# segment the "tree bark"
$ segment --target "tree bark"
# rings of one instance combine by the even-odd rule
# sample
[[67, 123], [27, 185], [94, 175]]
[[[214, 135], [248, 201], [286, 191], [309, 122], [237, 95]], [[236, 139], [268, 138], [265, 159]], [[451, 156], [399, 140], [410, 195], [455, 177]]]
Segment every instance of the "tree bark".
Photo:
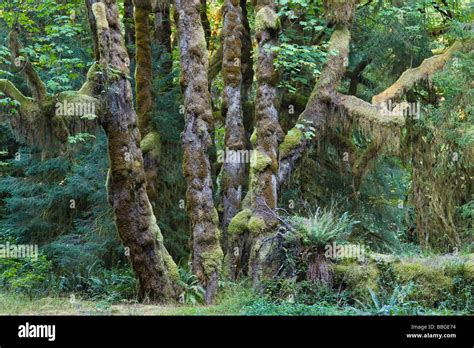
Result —
[[153, 207], [158, 201], [157, 184], [158, 177], [157, 168], [159, 162], [160, 148], [160, 136], [152, 120], [153, 100], [153, 77], [151, 39], [149, 18], [151, 13], [152, 8], [149, 0], [134, 0], [135, 10], [136, 64], [135, 77], [137, 114], [140, 133], [142, 137], [141, 145], [147, 182], [147, 195]]
[[93, 42], [93, 56], [95, 61], [99, 61], [100, 57], [98, 44], [97, 29], [96, 24], [93, 13], [92, 12], [92, 5], [100, 0], [84, 0], [86, 5], [88, 22], [89, 22], [89, 28], [90, 26]]
[[125, 44], [128, 55], [131, 61], [134, 57], [133, 47], [135, 44], [135, 39], [134, 16], [134, 7], [133, 0], [124, 0], [124, 17], [123, 19], [125, 31]]
[[172, 72], [172, 66], [173, 62], [172, 58], [172, 54], [171, 33], [172, 35], [170, 16], [170, 5], [167, 1], [163, 5], [156, 9], [155, 16], [155, 39], [160, 47], [161, 53], [160, 61], [163, 62], [161, 68], [163, 69], [163, 73], [167, 75]]
[[187, 183], [187, 208], [190, 219], [193, 238], [193, 270], [200, 282], [206, 289], [206, 302], [211, 303], [217, 291], [218, 276], [221, 266], [223, 254], [219, 241], [220, 237], [218, 213], [214, 206], [209, 150], [212, 145], [211, 133], [213, 129], [213, 121], [208, 83], [208, 55], [203, 27], [200, 16], [200, 8], [201, 4], [199, 0], [175, 0], [175, 10], [179, 39], [181, 70], [181, 84], [184, 97], [185, 121], [185, 128], [182, 136], [183, 140], [184, 158], [183, 168]]
[[207, 0], [199, 0], [201, 1], [200, 12], [201, 20], [204, 31], [207, 48], [209, 49], [211, 34], [211, 29], [210, 24], [207, 13]]
[[241, 157], [245, 150], [245, 130], [243, 124], [242, 99], [242, 40], [244, 28], [242, 24], [242, 10], [237, 1], [225, 0], [224, 23], [222, 34], [223, 58], [223, 71], [224, 85], [222, 109], [222, 115], [225, 120], [225, 158], [222, 170], [221, 180], [223, 211], [222, 225], [224, 250], [226, 250], [227, 242], [227, 228], [231, 220], [239, 210], [242, 198], [246, 164]]
[[137, 118], [133, 107], [131, 86], [127, 77], [129, 73], [129, 62], [121, 32], [118, 11], [114, 0], [104, 0], [92, 6], [97, 26], [101, 66], [106, 68], [104, 74], [106, 88], [104, 97], [108, 107], [102, 123], [108, 138], [108, 147], [110, 166], [108, 181], [109, 200], [113, 208], [118, 232], [125, 246], [130, 252], [130, 260], [139, 282], [139, 299], [163, 303], [174, 299], [176, 294], [174, 284], [179, 277], [176, 266], [164, 246], [163, 239], [146, 192], [146, 179], [140, 143], [140, 133], [137, 126]]

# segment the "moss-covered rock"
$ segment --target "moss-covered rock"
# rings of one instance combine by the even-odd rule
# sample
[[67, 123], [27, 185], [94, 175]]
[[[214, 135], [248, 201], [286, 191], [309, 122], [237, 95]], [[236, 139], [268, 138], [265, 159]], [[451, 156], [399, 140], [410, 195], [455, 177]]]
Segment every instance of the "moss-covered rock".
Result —
[[440, 256], [428, 258], [402, 258], [391, 255], [372, 254], [365, 262], [360, 263], [355, 260], [344, 260], [334, 266], [336, 285], [341, 284], [345, 286], [353, 293], [356, 298], [368, 299], [370, 295], [368, 288], [379, 294], [381, 287], [388, 291], [395, 286], [405, 286], [409, 284], [413, 284], [413, 290], [408, 295], [407, 300], [414, 301], [426, 306], [433, 306], [444, 301], [449, 297], [457, 297], [456, 286], [460, 282], [467, 284], [472, 283], [474, 272], [474, 263], [470, 260], [470, 256]]
[[380, 275], [377, 267], [373, 264], [358, 264], [354, 262], [347, 262], [349, 263], [338, 264], [334, 266], [334, 272], [336, 283], [343, 283], [352, 291], [355, 298], [369, 299], [370, 295], [369, 289], [373, 290], [376, 294], [379, 290], [378, 280]]

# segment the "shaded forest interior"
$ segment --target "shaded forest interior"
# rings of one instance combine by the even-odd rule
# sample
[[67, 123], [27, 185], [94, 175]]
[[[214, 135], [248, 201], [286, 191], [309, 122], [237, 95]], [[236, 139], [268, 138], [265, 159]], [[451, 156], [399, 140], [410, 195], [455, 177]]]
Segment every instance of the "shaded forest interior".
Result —
[[[6, 308], [19, 299], [72, 298], [112, 306], [122, 303], [168, 304], [186, 309], [178, 314], [197, 314], [188, 309], [208, 305], [223, 314], [472, 314], [474, 310], [474, 165], [474, 51], [474, 9], [468, 0], [171, 0], [10, 0], [0, 3], [0, 303]], [[35, 258], [15, 255], [21, 246], [38, 246]]]

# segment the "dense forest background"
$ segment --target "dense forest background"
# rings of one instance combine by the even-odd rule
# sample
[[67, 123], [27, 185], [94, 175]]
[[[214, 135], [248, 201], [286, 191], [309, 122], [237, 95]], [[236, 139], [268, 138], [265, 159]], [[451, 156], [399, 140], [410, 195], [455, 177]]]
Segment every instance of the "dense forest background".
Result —
[[[207, 0], [195, 1], [101, 1], [107, 9], [107, 27], [101, 22], [99, 0], [7, 0], [0, 3], [0, 244], [39, 244], [39, 259], [0, 258], [0, 302], [7, 311], [18, 311], [18, 303], [48, 298], [66, 298], [72, 303], [94, 301], [96, 310], [121, 303], [154, 302], [177, 303], [179, 309], [214, 303], [223, 314], [472, 314], [474, 269], [473, 112], [473, 3], [459, 0], [398, 0], [336, 1], [305, 0], [253, 1]], [[118, 87], [125, 96], [128, 81], [133, 89], [132, 109], [136, 110], [140, 135], [137, 152], [147, 183], [145, 194], [150, 203], [150, 226], [157, 223], [156, 259], [147, 264], [134, 248], [133, 227], [120, 229], [121, 220], [134, 221], [122, 213], [143, 215], [141, 211], [119, 205], [124, 193], [108, 192], [107, 185], [125, 186], [114, 173], [121, 166], [112, 149], [113, 127], [107, 123], [122, 112], [106, 89]], [[47, 116], [45, 111], [95, 80], [101, 104], [77, 124], [61, 126], [69, 120]], [[365, 260], [329, 258], [323, 253], [334, 243], [363, 246]], [[113, 57], [123, 57], [101, 35], [121, 35], [130, 65], [128, 72]], [[228, 161], [228, 151], [249, 155], [248, 161]], [[369, 107], [391, 101], [384, 116]], [[119, 28], [111, 17], [117, 5]], [[40, 101], [41, 111], [35, 114], [33, 100]], [[150, 266], [158, 276], [144, 276]], [[12, 93], [7, 80], [19, 88]], [[146, 237], [141, 224], [137, 234]], [[171, 279], [169, 287], [160, 273]], [[189, 126], [194, 117], [198, 126]], [[193, 310], [178, 313], [196, 314]]]

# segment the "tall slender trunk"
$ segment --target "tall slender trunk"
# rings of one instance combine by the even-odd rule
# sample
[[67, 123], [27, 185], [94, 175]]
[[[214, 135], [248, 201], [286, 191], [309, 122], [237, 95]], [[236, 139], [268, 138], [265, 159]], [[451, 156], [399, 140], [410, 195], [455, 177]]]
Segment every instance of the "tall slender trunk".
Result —
[[150, 23], [149, 19], [151, 12], [151, 6], [150, 1], [138, 0], [134, 0], [135, 9], [136, 63], [135, 79], [136, 87], [136, 100], [139, 129], [142, 137], [141, 145], [147, 182], [147, 191], [149, 199], [153, 207], [157, 202], [158, 197], [157, 190], [157, 179], [158, 175], [157, 170], [160, 152], [160, 137], [152, 120], [153, 100], [153, 93], [152, 84], [153, 80], [152, 57], [150, 27]]
[[125, 44], [128, 55], [131, 61], [134, 57], [133, 47], [135, 43], [135, 39], [134, 16], [134, 7], [133, 0], [124, 0], [124, 15], [123, 19], [125, 31]]
[[139, 283], [139, 295], [142, 300], [149, 300], [162, 303], [173, 299], [176, 295], [174, 282], [179, 277], [176, 266], [163, 244], [163, 239], [146, 192], [146, 179], [140, 143], [140, 133], [137, 126], [137, 118], [133, 107], [131, 86], [127, 77], [129, 73], [129, 63], [120, 26], [119, 16], [115, 0], [103, 0], [91, 6], [96, 20], [101, 66], [104, 70], [104, 97], [107, 107], [102, 123], [108, 138], [108, 149], [110, 165], [108, 181], [109, 200], [113, 208], [118, 232], [125, 246], [129, 250], [130, 260]]
[[97, 61], [100, 59], [99, 48], [96, 23], [94, 16], [92, 12], [92, 5], [100, 0], [84, 0], [86, 6], [87, 12], [87, 16], [89, 24], [91, 31], [93, 42], [93, 53], [95, 61]]
[[245, 178], [245, 163], [242, 158], [245, 148], [245, 130], [243, 124], [242, 99], [242, 73], [241, 69], [242, 51], [242, 39], [244, 28], [242, 24], [242, 10], [237, 1], [225, 0], [224, 23], [222, 34], [223, 58], [222, 68], [224, 83], [222, 110], [222, 114], [225, 120], [225, 158], [222, 170], [221, 183], [222, 190], [223, 210], [222, 228], [223, 230], [223, 244], [225, 250], [227, 245], [227, 228], [231, 220], [239, 210], [241, 203]]
[[260, 278], [261, 268], [259, 253], [263, 241], [278, 221], [274, 211], [277, 201], [278, 146], [283, 136], [278, 117], [277, 92], [278, 74], [274, 67], [274, 61], [277, 55], [273, 49], [278, 43], [278, 31], [280, 27], [280, 22], [276, 12], [276, 6], [275, 1], [259, 0], [254, 2], [256, 13], [255, 27], [258, 45], [257, 78], [257, 89], [255, 105], [255, 115], [256, 121], [254, 133], [251, 138], [253, 149], [250, 167], [250, 178], [249, 191], [245, 199], [245, 208], [234, 217], [229, 225], [229, 238], [233, 253], [229, 257], [231, 275], [235, 278], [241, 273], [246, 274], [250, 271], [254, 280]]
[[254, 148], [255, 152], [254, 160], [251, 164], [251, 177], [250, 189], [252, 210], [266, 221], [267, 226], [271, 226], [274, 222], [272, 216], [268, 215], [268, 209], [275, 209], [277, 202], [278, 145], [282, 138], [283, 134], [278, 117], [277, 93], [278, 74], [274, 66], [276, 54], [272, 49], [278, 45], [278, 39], [279, 19], [276, 13], [275, 1], [258, 0], [256, 4], [256, 38], [258, 43], [257, 82], [257, 88], [255, 106], [255, 113], [256, 123]]
[[214, 206], [209, 150], [212, 145], [211, 133], [213, 129], [213, 121], [208, 83], [208, 53], [200, 13], [200, 0], [175, 0], [175, 12], [179, 38], [181, 69], [181, 84], [184, 96], [185, 128], [182, 136], [183, 140], [184, 158], [183, 168], [187, 183], [187, 206], [193, 237], [193, 271], [206, 289], [206, 302], [211, 303], [217, 291], [218, 276], [223, 255], [220, 245], [220, 232], [218, 228], [219, 221], [217, 211]]
[[155, 39], [160, 47], [160, 60], [162, 64], [163, 73], [167, 75], [172, 72], [172, 54], [171, 33], [172, 35], [170, 16], [170, 5], [167, 1], [160, 6], [156, 9], [154, 22], [155, 26]]
[[211, 29], [209, 19], [207, 13], [207, 0], [199, 0], [201, 1], [200, 12], [201, 20], [204, 32], [207, 48], [209, 48], [211, 35]]

